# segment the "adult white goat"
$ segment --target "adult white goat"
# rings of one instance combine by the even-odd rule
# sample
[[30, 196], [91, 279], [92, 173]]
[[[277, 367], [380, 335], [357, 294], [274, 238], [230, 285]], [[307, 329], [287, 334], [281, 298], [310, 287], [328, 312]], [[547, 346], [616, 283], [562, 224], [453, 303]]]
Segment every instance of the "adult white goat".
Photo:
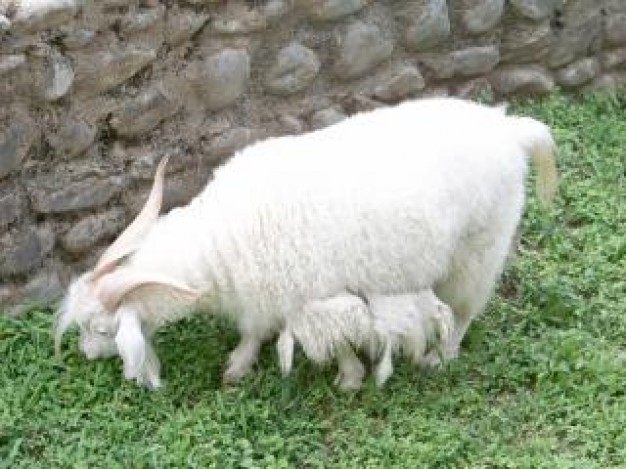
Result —
[[[506, 116], [503, 110], [456, 99], [432, 98], [356, 115], [332, 127], [307, 134], [272, 139], [247, 147], [215, 172], [214, 180], [189, 204], [157, 219], [164, 166], [159, 167], [151, 196], [141, 214], [103, 255], [94, 270], [82, 275], [71, 285], [58, 319], [57, 344], [68, 327], [77, 322], [81, 329], [81, 348], [89, 357], [118, 352], [123, 359], [125, 376], [158, 387], [158, 363], [147, 339], [160, 324], [177, 319], [189, 309], [184, 307], [201, 296], [208, 305], [235, 318], [243, 339], [231, 354], [224, 379], [234, 382], [252, 370], [261, 342], [279, 331], [288, 315], [298, 314], [309, 301], [332, 297], [345, 289], [383, 295], [416, 292], [434, 286], [438, 297], [455, 311], [455, 327], [445, 353], [454, 357], [470, 322], [482, 310], [501, 271], [523, 207], [527, 161], [531, 156], [538, 164], [539, 195], [544, 202], [552, 199], [557, 183], [550, 130], [532, 118]], [[182, 307], [169, 308], [169, 297]]]
[[336, 381], [342, 390], [352, 390], [360, 388], [366, 370], [352, 348], [366, 350], [371, 361], [375, 363], [374, 372], [378, 386], [382, 386], [393, 373], [392, 355], [401, 353], [410, 358], [414, 365], [422, 362], [428, 349], [441, 350], [441, 346], [448, 341], [454, 325], [454, 319], [452, 310], [437, 298], [430, 288], [415, 294], [366, 296], [343, 293], [328, 299], [309, 301], [300, 313], [289, 316], [277, 342], [277, 350], [283, 375], [288, 375], [292, 368], [295, 343], [299, 343], [307, 357], [317, 363], [324, 363], [336, 357], [338, 361], [339, 372]]

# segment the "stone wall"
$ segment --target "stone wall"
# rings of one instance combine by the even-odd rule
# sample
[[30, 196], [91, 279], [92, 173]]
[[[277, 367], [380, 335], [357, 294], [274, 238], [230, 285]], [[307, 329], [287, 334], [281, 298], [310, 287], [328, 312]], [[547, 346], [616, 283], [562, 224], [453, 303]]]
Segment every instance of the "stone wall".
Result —
[[136, 213], [147, 192], [156, 162], [165, 154], [172, 154], [165, 196], [166, 209], [185, 202], [210, 178], [211, 168], [241, 146], [263, 137], [305, 131], [329, 125], [352, 113], [412, 97], [431, 94], [453, 94], [491, 100], [515, 94], [544, 94], [558, 86], [572, 91], [613, 87], [626, 82], [626, 1], [622, 0], [285, 0], [230, 1], [216, 0], [0, 0], [0, 303], [7, 307], [27, 299], [47, 302], [57, 295], [74, 271], [91, 266], [102, 249]]

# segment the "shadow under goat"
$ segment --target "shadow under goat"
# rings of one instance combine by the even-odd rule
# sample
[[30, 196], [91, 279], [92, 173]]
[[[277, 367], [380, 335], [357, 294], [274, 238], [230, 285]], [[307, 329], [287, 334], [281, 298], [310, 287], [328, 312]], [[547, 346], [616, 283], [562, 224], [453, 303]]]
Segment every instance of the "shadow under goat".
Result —
[[414, 294], [392, 295], [373, 295], [369, 296], [344, 293], [327, 299], [309, 302], [300, 313], [290, 316], [277, 341], [277, 348], [281, 370], [285, 376], [291, 372], [295, 345], [299, 344], [307, 357], [316, 363], [321, 364], [337, 357], [339, 371], [335, 382], [343, 391], [360, 389], [366, 371], [353, 349], [364, 349], [374, 364], [374, 372], [377, 385], [382, 386], [393, 373], [392, 356], [401, 354], [407, 357], [415, 364], [434, 365], [438, 363], [437, 358], [449, 340], [454, 326], [454, 317], [451, 309], [437, 298], [431, 289]]

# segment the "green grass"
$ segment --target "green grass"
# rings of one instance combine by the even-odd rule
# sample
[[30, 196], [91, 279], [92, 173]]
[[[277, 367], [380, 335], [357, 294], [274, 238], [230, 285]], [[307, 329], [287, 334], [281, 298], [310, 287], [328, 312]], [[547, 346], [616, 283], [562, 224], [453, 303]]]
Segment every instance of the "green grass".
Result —
[[53, 359], [50, 313], [35, 310], [22, 319], [0, 318], [0, 467], [22, 468], [91, 467], [221, 467], [596, 468], [626, 467], [626, 208], [626, 94], [617, 97], [597, 96], [578, 101], [556, 96], [542, 102], [515, 104], [517, 110], [540, 118], [553, 127], [560, 149], [561, 190], [553, 215], [541, 211], [532, 195], [523, 223], [520, 253], [510, 261], [500, 287], [484, 316], [474, 323], [465, 342], [461, 357], [438, 372], [423, 372], [403, 364], [383, 390], [376, 389], [371, 381], [356, 395], [341, 395], [332, 386], [334, 370], [319, 370], [299, 356], [295, 375], [287, 379], [280, 378], [273, 346], [264, 350], [259, 371], [234, 390], [220, 387], [221, 368], [237, 337], [230, 327], [218, 321], [191, 320], [171, 326], [157, 336], [157, 349], [163, 363], [167, 387], [154, 394], [123, 381], [119, 360], [87, 362], [78, 353], [75, 334], [68, 340], [63, 364]]

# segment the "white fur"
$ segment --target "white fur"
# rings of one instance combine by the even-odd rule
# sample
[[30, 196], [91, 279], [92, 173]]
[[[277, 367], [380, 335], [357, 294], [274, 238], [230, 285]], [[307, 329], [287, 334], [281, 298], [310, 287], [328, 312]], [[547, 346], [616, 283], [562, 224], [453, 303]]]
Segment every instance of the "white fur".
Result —
[[390, 296], [376, 295], [368, 296], [365, 300], [350, 294], [341, 294], [328, 299], [309, 302], [300, 314], [290, 316], [278, 339], [277, 348], [283, 376], [291, 372], [295, 342], [299, 343], [307, 357], [317, 363], [323, 363], [336, 356], [339, 361], [339, 373], [337, 381], [342, 390], [359, 388], [364, 374], [364, 368], [351, 349], [367, 349], [371, 358], [375, 363], [376, 383], [381, 387], [393, 373], [392, 355], [402, 353], [417, 364], [422, 360], [430, 346], [439, 347], [447, 342], [453, 328], [454, 318], [451, 309], [439, 300], [431, 290], [425, 290], [415, 294], [396, 295]]
[[[415, 292], [434, 286], [438, 296], [455, 311], [455, 328], [445, 354], [453, 357], [471, 320], [483, 309], [501, 270], [522, 211], [527, 160], [532, 156], [539, 162], [540, 180], [545, 181], [553, 165], [551, 132], [542, 124], [529, 118], [505, 117], [504, 111], [456, 99], [436, 98], [416, 101], [355, 116], [336, 125], [309, 134], [272, 139], [249, 146], [216, 171], [214, 180], [188, 205], [161, 217], [126, 263], [137, 271], [160, 274], [203, 293], [206, 306], [234, 317], [242, 335], [242, 343], [232, 354], [226, 378], [235, 381], [252, 369], [261, 341], [274, 335], [289, 316], [300, 313], [308, 302], [330, 297], [345, 289], [385, 295]], [[187, 313], [185, 308], [164, 309], [162, 299], [170, 297], [167, 287], [140, 287], [123, 299], [122, 304], [132, 304], [145, 329], [152, 330]], [[89, 297], [73, 298], [71, 289], [59, 325], [60, 329], [75, 320], [83, 325], [106, 312]], [[548, 179], [543, 195], [549, 195], [556, 181]]]

